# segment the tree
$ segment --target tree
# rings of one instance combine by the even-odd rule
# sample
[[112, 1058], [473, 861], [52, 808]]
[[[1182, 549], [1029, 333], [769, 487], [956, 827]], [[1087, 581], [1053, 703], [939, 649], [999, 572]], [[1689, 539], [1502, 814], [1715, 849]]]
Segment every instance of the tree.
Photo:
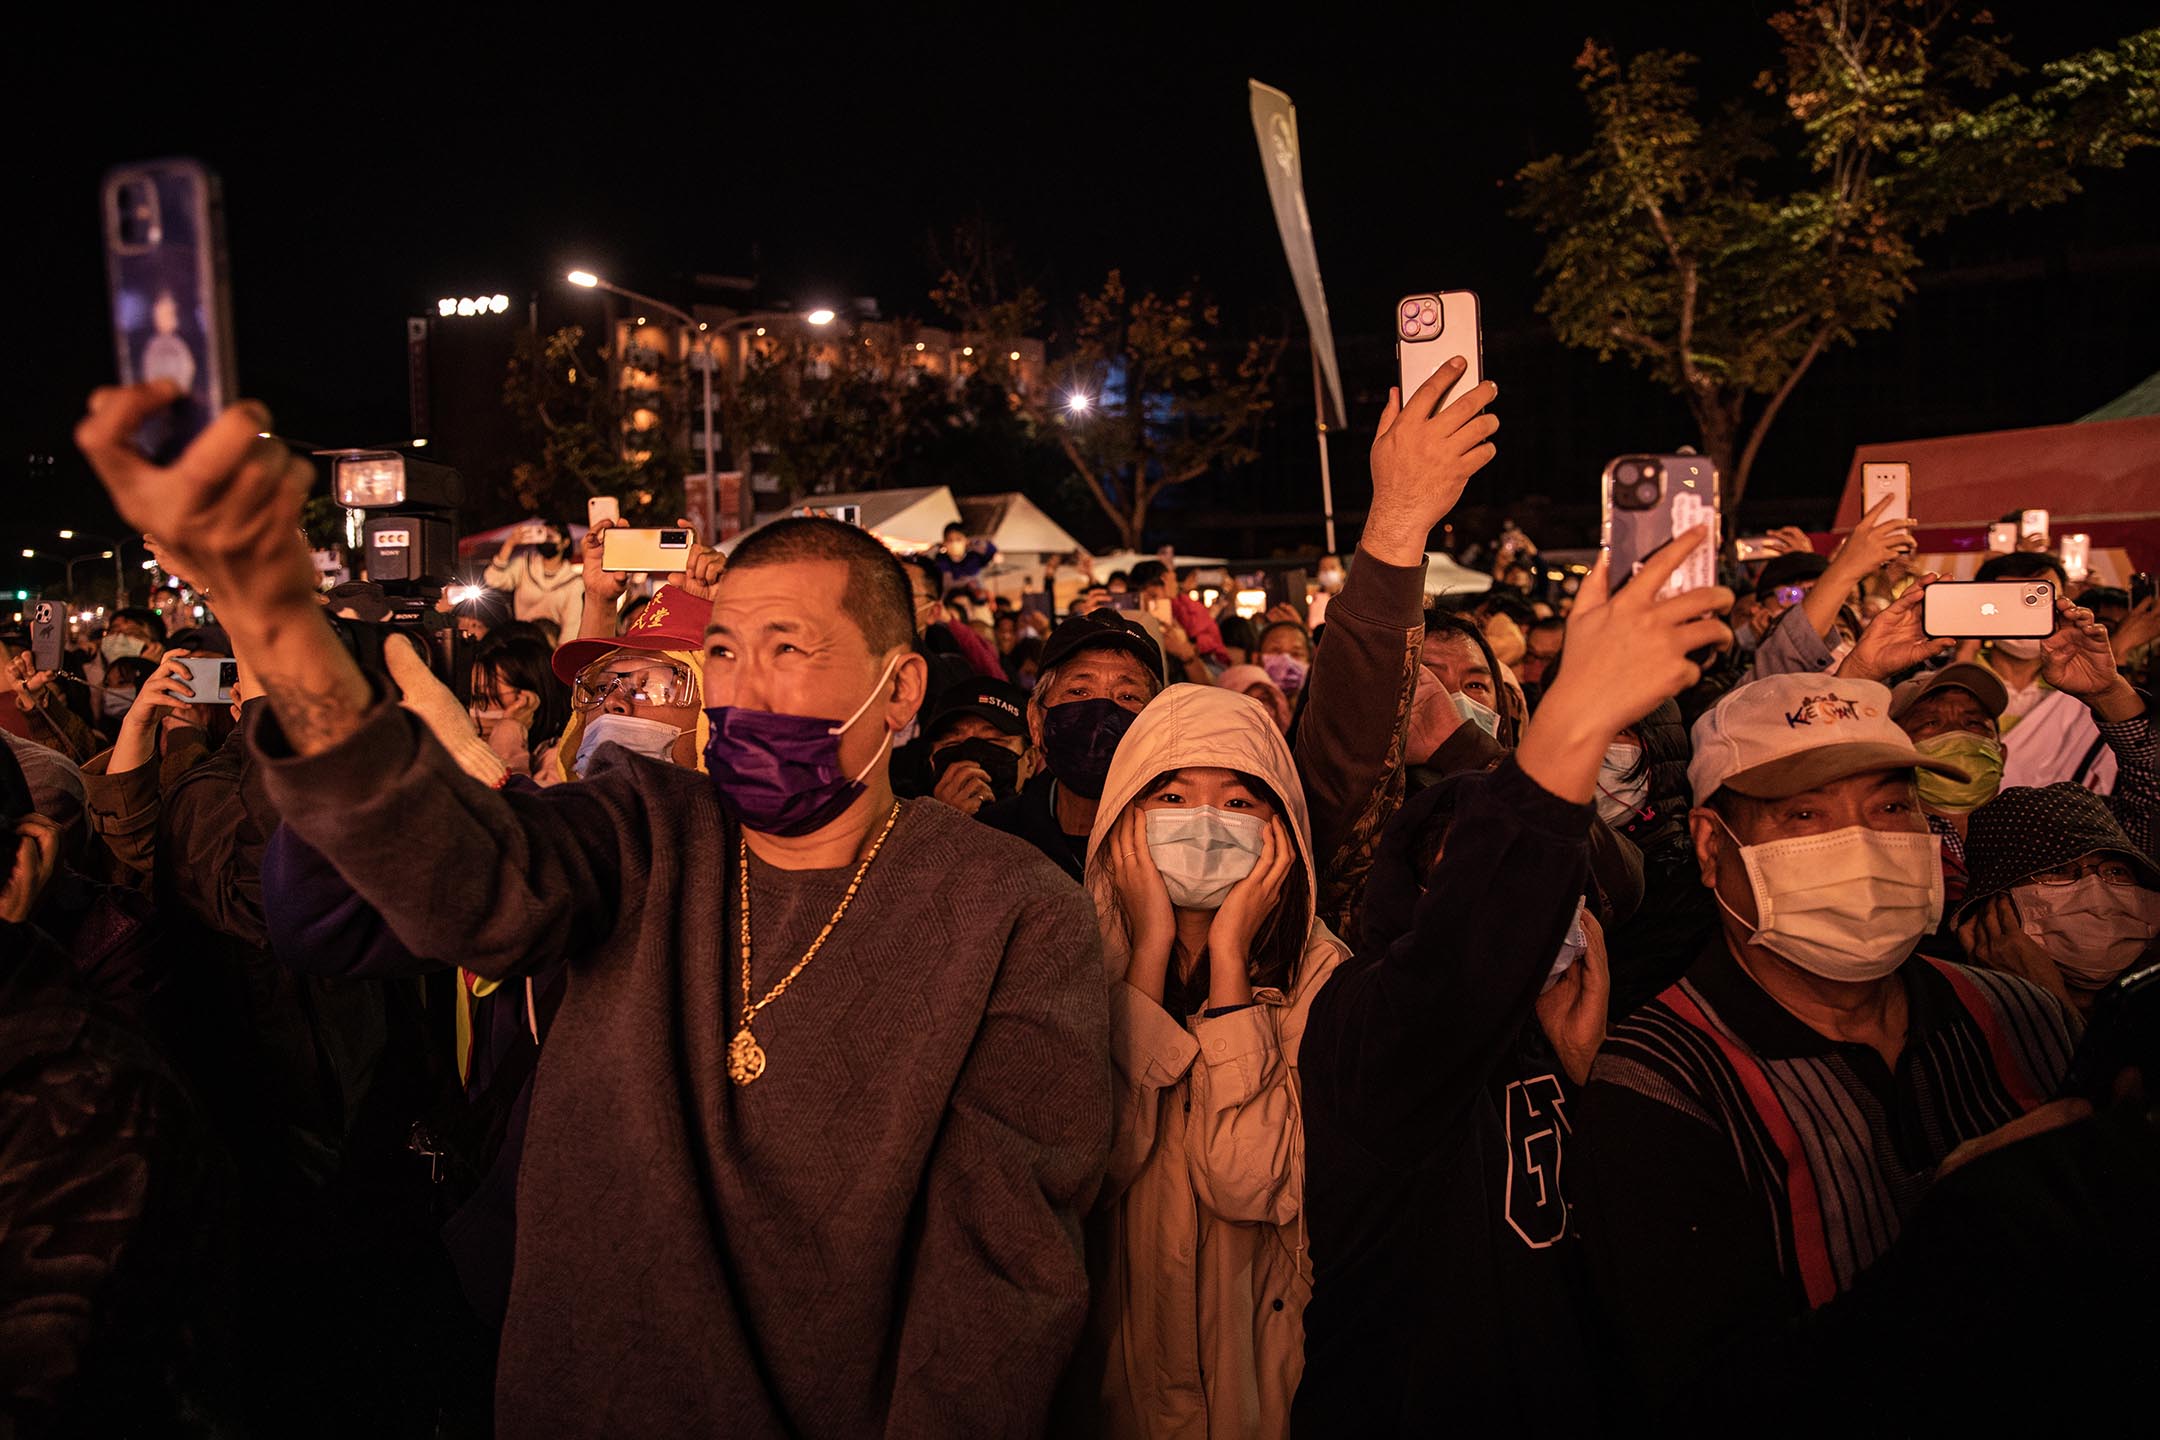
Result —
[[512, 466], [512, 494], [500, 500], [518, 513], [558, 517], [583, 517], [589, 497], [616, 496], [625, 518], [673, 519], [680, 515], [687, 456], [675, 444], [686, 420], [684, 365], [655, 350], [635, 344], [619, 359], [627, 371], [616, 369], [616, 357], [606, 347], [587, 353], [582, 328], [571, 326], [540, 339], [521, 335], [506, 376], [504, 402], [519, 418], [537, 454]]
[[884, 488], [909, 477], [948, 434], [968, 423], [954, 388], [916, 359], [913, 326], [904, 324], [851, 335], [777, 338], [753, 354], [740, 381], [728, 387], [722, 398], [724, 423], [742, 443], [771, 457], [771, 467], [791, 501], [819, 493], [839, 493]]
[[2160, 88], [2160, 29], [2042, 67], [2040, 83], [2023, 93], [1992, 95], [1999, 83], [2024, 73], [1989, 32], [1990, 16], [1952, 0], [1817, 0], [1772, 16], [1782, 61], [1754, 82], [1776, 114], [1734, 100], [1714, 120], [1701, 119], [1690, 55], [1654, 50], [1622, 65], [1608, 49], [1589, 41], [1575, 63], [1595, 131], [1591, 147], [1570, 157], [1547, 156], [1518, 172], [1523, 195], [1516, 211], [1547, 237], [1540, 307], [1565, 345], [1625, 358], [1690, 405], [1703, 451], [1719, 464], [1728, 511], [1738, 506], [1771, 425], [1797, 385], [1827, 348], [1889, 326], [1913, 284], [1918, 242], [1972, 213], [2042, 206], [2078, 193], [2077, 167], [2120, 167], [2132, 150], [2154, 143]]
[[1131, 298], [1118, 270], [1111, 270], [1098, 293], [1081, 297], [1070, 351], [1053, 365], [1068, 377], [1061, 386], [1037, 387], [1017, 400], [1041, 432], [1050, 435], [1114, 527], [1125, 549], [1140, 550], [1149, 508], [1164, 490], [1257, 457], [1246, 437], [1271, 404], [1270, 384], [1283, 344], [1251, 341], [1234, 365], [1226, 367], [1218, 351], [1222, 344], [1218, 309], [1187, 291], [1170, 300], [1151, 293]]

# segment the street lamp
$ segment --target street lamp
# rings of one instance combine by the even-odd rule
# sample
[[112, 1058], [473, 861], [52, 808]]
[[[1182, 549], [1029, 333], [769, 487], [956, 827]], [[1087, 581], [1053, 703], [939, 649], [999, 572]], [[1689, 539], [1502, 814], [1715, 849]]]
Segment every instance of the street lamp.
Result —
[[[666, 302], [607, 281], [587, 270], [573, 270], [566, 275], [567, 282], [582, 288], [605, 290], [673, 317], [698, 332], [710, 332], [711, 327], [685, 311]], [[714, 417], [711, 340], [699, 352], [703, 382], [703, 422], [704, 473], [708, 484], [718, 485], [714, 451]], [[792, 318], [793, 312], [758, 312], [725, 321], [711, 339], [728, 338], [744, 328], [761, 327], [770, 320]], [[746, 472], [739, 483], [739, 517], [743, 533], [755, 523], [755, 497]], [[810, 325], [822, 327], [833, 323], [837, 313], [829, 307], [818, 307], [800, 316]]]
[[124, 607], [127, 602], [125, 579], [119, 552], [124, 549], [126, 541], [99, 534], [80, 532], [70, 529], [63, 529], [55, 532], [60, 540], [77, 541], [111, 547], [96, 558], [111, 558], [114, 562], [116, 608]]
[[1084, 392], [1076, 391], [1069, 396], [1066, 403], [1066, 408], [1071, 414], [1079, 415], [1084, 413], [1090, 409], [1092, 402], [1091, 397]]

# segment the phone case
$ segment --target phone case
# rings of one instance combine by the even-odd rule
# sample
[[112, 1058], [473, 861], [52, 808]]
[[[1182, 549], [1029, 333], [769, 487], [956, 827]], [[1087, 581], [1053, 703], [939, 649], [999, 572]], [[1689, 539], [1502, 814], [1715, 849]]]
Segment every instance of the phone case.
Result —
[[652, 529], [611, 529], [604, 535], [602, 545], [602, 567], [605, 571], [627, 573], [646, 572], [663, 573], [682, 570], [687, 563], [694, 541], [694, 532], [681, 526]]
[[1922, 598], [1922, 630], [1929, 638], [2045, 638], [2055, 628], [2054, 587], [2051, 581], [2017, 580], [2009, 581], [1938, 581], [1928, 587]]
[[588, 526], [597, 526], [602, 519], [616, 521], [621, 519], [618, 499], [612, 496], [595, 496], [588, 499]]
[[2004, 554], [2013, 553], [2018, 547], [2018, 525], [2007, 522], [1999, 522], [1990, 526], [1987, 547], [1990, 552]]
[[1400, 395], [1406, 407], [1417, 389], [1447, 361], [1461, 355], [1469, 360], [1464, 373], [1435, 406], [1435, 412], [1483, 381], [1481, 320], [1478, 296], [1468, 291], [1409, 294], [1396, 303], [1395, 319]]
[[2044, 509], [2030, 509], [2022, 512], [2019, 528], [2020, 537], [2038, 536], [2044, 542], [2049, 534], [2049, 512]]
[[1714, 462], [1701, 455], [1635, 455], [1617, 457], [1606, 465], [1601, 480], [1603, 495], [1602, 542], [1609, 552], [1608, 584], [1613, 594], [1624, 588], [1647, 559], [1678, 535], [1707, 524], [1707, 538], [1672, 575], [1660, 597], [1716, 585], [1719, 547], [1719, 477]]
[[1863, 490], [1862, 513], [1869, 513], [1887, 495], [1896, 496], [1895, 501], [1882, 518], [1889, 519], [1910, 519], [1909, 463], [1903, 462], [1876, 462], [1862, 465]]
[[170, 159], [117, 167], [106, 174], [101, 193], [104, 241], [119, 373], [124, 384], [169, 378], [186, 393], [174, 406], [143, 424], [137, 441], [153, 459], [169, 463], [237, 394], [230, 340], [232, 330], [219, 184], [215, 176], [196, 160]]
[[232, 688], [237, 679], [237, 662], [219, 657], [187, 658], [182, 662], [188, 672], [189, 687], [193, 703], [200, 704], [230, 703]]
[[32, 610], [31, 634], [33, 663], [38, 671], [59, 671], [63, 662], [65, 615], [61, 601], [37, 600]]

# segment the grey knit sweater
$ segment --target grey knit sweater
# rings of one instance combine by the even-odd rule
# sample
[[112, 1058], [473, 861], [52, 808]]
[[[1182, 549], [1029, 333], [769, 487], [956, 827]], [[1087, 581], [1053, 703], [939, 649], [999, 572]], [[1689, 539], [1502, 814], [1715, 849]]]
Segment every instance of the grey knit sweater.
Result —
[[[1107, 1021], [1095, 918], [1082, 892], [1036, 851], [929, 800], [908, 804], [849, 913], [818, 957], [754, 1026], [770, 1065], [742, 1089], [725, 1078], [724, 1052], [742, 1009], [735, 955], [737, 841], [703, 775], [641, 760], [533, 796], [492, 791], [467, 778], [411, 716], [379, 704], [356, 734], [320, 756], [294, 758], [269, 714], [254, 729], [273, 798], [291, 827], [338, 866], [416, 954], [501, 978], [566, 956], [571, 978], [539, 1067], [518, 1195], [518, 1255], [498, 1374], [498, 1428], [503, 1435], [1016, 1435], [1036, 1433], [1086, 1309], [1087, 1283], [1078, 1226], [1102, 1174], [1109, 1133]], [[796, 960], [846, 881], [837, 871], [790, 875], [756, 866], [753, 896], [755, 987], [760, 995]]]

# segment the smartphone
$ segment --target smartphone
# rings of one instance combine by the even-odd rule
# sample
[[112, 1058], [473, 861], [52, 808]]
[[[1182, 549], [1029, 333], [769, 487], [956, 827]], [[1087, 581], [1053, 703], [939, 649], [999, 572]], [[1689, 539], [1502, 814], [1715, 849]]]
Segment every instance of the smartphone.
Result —
[[184, 392], [173, 406], [144, 422], [136, 441], [155, 462], [170, 463], [237, 395], [231, 344], [232, 328], [220, 189], [216, 176], [197, 160], [177, 158], [117, 166], [104, 175], [101, 191], [102, 230], [119, 375], [125, 385], [167, 378]]
[[2130, 575], [2128, 590], [2131, 605], [2134, 607], [2153, 597], [2160, 589], [2156, 589], [2155, 577], [2149, 572], [2138, 572]]
[[634, 573], [638, 572], [665, 573], [685, 569], [694, 541], [694, 532], [686, 527], [611, 529], [604, 534], [602, 545], [602, 569], [609, 572]]
[[1862, 513], [1869, 513], [1886, 497], [1891, 497], [1892, 503], [1881, 519], [1910, 519], [1910, 467], [1908, 462], [1875, 462], [1862, 465], [1863, 492]]
[[35, 603], [32, 613], [31, 646], [35, 670], [42, 672], [58, 672], [62, 667], [66, 616], [61, 602], [41, 600]]
[[2082, 1097], [2101, 1103], [2111, 1099], [2115, 1080], [2126, 1068], [2140, 1068], [2150, 1088], [2154, 1074], [2160, 1074], [2160, 965], [2149, 965], [2118, 977], [2096, 997], [2083, 1035], [2074, 1052], [2057, 1097]]
[[1719, 477], [1713, 461], [1700, 455], [1633, 454], [1616, 457], [1603, 469], [1603, 543], [1610, 553], [1609, 582], [1614, 594], [1624, 587], [1647, 559], [1676, 536], [1707, 524], [1706, 540], [1676, 570], [1660, 594], [1660, 598], [1716, 585], [1719, 548]]
[[233, 700], [232, 691], [237, 679], [237, 661], [214, 657], [186, 658], [182, 662], [186, 672], [191, 702], [197, 704], [229, 704]]
[[2049, 512], [2044, 509], [2029, 509], [2022, 512], [2019, 528], [2020, 540], [2037, 538], [2044, 549], [2049, 537]]
[[843, 504], [834, 506], [805, 506], [797, 507], [789, 512], [791, 517], [826, 518], [861, 528], [861, 507], [856, 504]]
[[1113, 592], [1108, 597], [1110, 609], [1125, 612], [1137, 612], [1141, 607], [1140, 597], [1135, 593], [1129, 592], [1119, 593]]
[[1467, 361], [1464, 372], [1441, 398], [1435, 411], [1482, 382], [1482, 346], [1479, 298], [1471, 291], [1421, 293], [1404, 296], [1397, 304], [1395, 314], [1400, 393], [1403, 403], [1446, 362], [1459, 356]]
[[1766, 560], [1784, 552], [1770, 536], [1738, 537], [1734, 542], [1734, 559], [1742, 563]]
[[2082, 583], [2088, 576], [2090, 569], [2090, 536], [2081, 532], [2063, 535], [2060, 543], [2059, 558], [2064, 567], [2068, 580], [2074, 583]]
[[2018, 526], [2011, 522], [1998, 522], [1989, 527], [1987, 547], [1991, 553], [2007, 554], [2016, 552], [2018, 542]]
[[1146, 601], [1146, 611], [1161, 624], [1168, 625], [1175, 622], [1172, 603], [1167, 597]]
[[595, 527], [603, 520], [620, 522], [621, 518], [618, 499], [613, 496], [592, 496], [588, 500], [588, 526]]
[[2055, 586], [2047, 580], [2013, 580], [2009, 581], [1939, 581], [1927, 587], [1922, 600], [1923, 633], [1930, 638], [2046, 638], [2055, 625]]

